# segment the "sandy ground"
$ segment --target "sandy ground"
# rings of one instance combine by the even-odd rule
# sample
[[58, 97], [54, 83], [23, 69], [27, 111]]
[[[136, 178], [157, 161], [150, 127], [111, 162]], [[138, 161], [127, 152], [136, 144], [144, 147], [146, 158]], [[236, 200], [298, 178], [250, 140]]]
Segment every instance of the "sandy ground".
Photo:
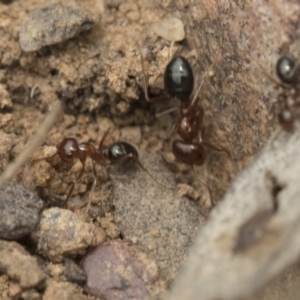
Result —
[[[64, 4], [80, 8], [96, 21], [92, 28], [62, 42], [27, 53], [21, 50], [19, 43], [19, 31], [28, 12], [50, 5], [49, 1], [26, 0], [22, 1], [0, 1], [0, 167], [2, 172], [9, 162], [19, 155], [45, 118], [47, 111], [57, 99], [62, 103], [63, 109], [54, 126], [46, 136], [43, 144], [36, 151], [14, 178], [43, 199], [45, 208], [56, 207], [69, 209], [87, 223], [91, 223], [103, 229], [108, 239], [131, 238], [126, 226], [121, 222], [129, 217], [119, 210], [127, 205], [116, 207], [116, 199], [124, 195], [124, 199], [134, 199], [135, 193], [147, 193], [150, 202], [159, 186], [140, 169], [139, 176], [127, 175], [134, 180], [147, 180], [142, 186], [133, 184], [124, 189], [125, 176], [112, 169], [111, 176], [115, 181], [100, 182], [90, 194], [94, 178], [90, 161], [87, 162], [86, 171], [74, 190], [71, 199], [66, 203], [67, 192], [81, 166], [78, 162], [72, 168], [59, 172], [55, 169], [53, 159], [36, 161], [67, 137], [76, 138], [78, 142], [88, 142], [96, 146], [106, 131], [111, 130], [104, 144], [109, 145], [119, 140], [131, 142], [143, 153], [147, 153], [144, 163], [151, 174], [161, 182], [166, 183], [160, 174], [170, 177], [165, 181], [177, 192], [174, 198], [185, 196], [186, 204], [194, 222], [183, 235], [186, 239], [179, 261], [171, 268], [165, 267], [163, 258], [161, 268], [166, 268], [161, 279], [162, 286], [170, 284], [177, 273], [178, 265], [183, 261], [197, 226], [203, 222], [211, 207], [208, 191], [199, 181], [189, 166], [179, 163], [167, 167], [160, 157], [161, 152], [174, 161], [171, 152], [171, 140], [166, 137], [166, 132], [176, 118], [176, 113], [156, 118], [154, 113], [161, 108], [160, 104], [146, 103], [143, 91], [140, 51], [146, 49], [145, 63], [152, 94], [163, 94], [163, 73], [168, 60], [170, 42], [157, 36], [153, 30], [153, 25], [165, 17], [179, 15], [185, 25], [187, 39], [174, 45], [172, 51], [189, 59], [195, 74], [195, 89], [205, 71], [210, 74], [201, 93], [201, 103], [205, 111], [206, 138], [208, 142], [225, 149], [229, 154], [209, 150], [205, 164], [196, 168], [196, 174], [211, 186], [213, 199], [216, 203], [221, 199], [235, 175], [247, 164], [266, 141], [274, 124], [274, 105], [268, 99], [277, 93], [268, 84], [258, 88], [263, 73], [258, 67], [248, 83], [249, 69], [249, 52], [244, 57], [228, 32], [216, 18], [205, 23], [207, 35], [199, 38], [198, 30], [190, 20], [191, 13], [196, 21], [205, 12], [187, 1], [164, 1], [162, 5], [151, 1], [97, 1], [93, 0], [79, 1], [59, 1]], [[0, 299], [54, 299], [56, 291], [68, 290], [73, 299], [89, 298], [82, 291], [82, 286], [69, 283], [64, 274], [64, 262], [52, 262], [47, 255], [40, 255], [35, 248], [35, 243], [26, 238], [19, 241], [38, 261], [47, 271], [47, 286], [24, 289], [4, 273], [0, 278]], [[153, 256], [153, 251], [150, 238], [139, 249]], [[88, 214], [84, 208], [89, 199], [93, 203]], [[74, 256], [77, 263], [82, 257], [82, 253]], [[201, 51], [202, 46], [210, 48], [208, 52]], [[135, 213], [128, 209], [133, 214], [128, 216], [135, 221]], [[101, 166], [97, 166], [98, 174], [102, 175]], [[222, 55], [222, 47], [227, 49], [226, 55]], [[176, 213], [170, 214], [170, 219], [176, 218]], [[143, 207], [139, 213], [143, 217]], [[72, 285], [66, 287], [63, 283]]]

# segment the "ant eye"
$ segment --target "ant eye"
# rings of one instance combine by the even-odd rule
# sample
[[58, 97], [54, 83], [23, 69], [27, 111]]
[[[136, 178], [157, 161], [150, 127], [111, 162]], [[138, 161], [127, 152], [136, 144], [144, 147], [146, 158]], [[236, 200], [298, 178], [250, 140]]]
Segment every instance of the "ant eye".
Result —
[[289, 84], [294, 82], [295, 80], [295, 62], [290, 57], [286, 56], [282, 56], [278, 61], [276, 67], [276, 71], [278, 76], [281, 80], [283, 82]]

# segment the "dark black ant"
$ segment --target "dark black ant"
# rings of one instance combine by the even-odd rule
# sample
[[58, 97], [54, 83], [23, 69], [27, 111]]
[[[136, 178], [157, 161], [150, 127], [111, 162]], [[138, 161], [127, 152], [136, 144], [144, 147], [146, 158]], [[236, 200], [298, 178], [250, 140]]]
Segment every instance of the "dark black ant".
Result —
[[298, 62], [297, 64], [292, 57], [287, 55], [282, 55], [278, 60], [276, 66], [276, 72], [278, 77], [283, 84], [278, 84], [287, 90], [282, 93], [279, 97], [279, 102], [282, 106], [278, 115], [278, 119], [281, 126], [285, 131], [290, 132], [294, 131], [294, 121], [297, 114], [300, 106], [300, 94], [299, 83], [300, 67]]
[[[126, 142], [116, 142], [107, 147], [103, 145], [105, 139], [109, 132], [109, 130], [107, 130], [100, 141], [98, 149], [89, 143], [79, 143], [73, 138], [65, 138], [57, 147], [57, 152], [52, 156], [58, 155], [60, 162], [56, 167], [59, 169], [64, 163], [73, 164], [75, 159], [79, 159], [82, 165], [80, 172], [70, 187], [67, 196], [67, 200], [69, 199], [73, 192], [75, 184], [82, 176], [85, 170], [85, 163], [87, 158], [92, 159], [92, 167], [94, 179], [92, 190], [93, 191], [97, 183], [96, 163], [97, 163], [105, 167], [112, 165], [127, 163], [133, 160], [138, 164], [140, 168], [146, 172], [157, 184], [165, 188], [165, 187], [156, 180], [143, 165], [138, 158], [138, 152], [134, 146]], [[108, 176], [106, 168], [104, 168], [107, 178]], [[90, 200], [86, 209], [89, 210]]]
[[256, 59], [252, 57], [252, 58], [258, 65], [263, 71], [267, 78], [271, 81], [277, 86], [283, 87], [283, 91], [278, 97], [278, 102], [280, 106], [278, 116], [278, 120], [281, 128], [287, 132], [294, 132], [294, 125], [295, 118], [298, 113], [298, 109], [300, 106], [300, 94], [299, 83], [300, 67], [299, 62], [296, 62], [294, 58], [289, 55], [283, 55], [277, 60], [276, 67], [276, 72], [277, 76], [280, 80], [280, 83], [270, 75], [260, 63], [256, 61]]
[[[209, 143], [203, 141], [205, 133], [205, 127], [202, 122], [203, 121], [204, 111], [202, 107], [198, 105], [199, 98], [199, 94], [204, 82], [204, 78], [198, 89], [192, 98], [191, 97], [194, 87], [194, 77], [192, 69], [188, 61], [183, 56], [174, 56], [165, 68], [164, 77], [164, 84], [166, 92], [171, 99], [178, 99], [180, 102], [180, 107], [172, 107], [158, 114], [161, 115], [177, 110], [180, 112], [180, 116], [177, 121], [174, 122], [167, 134], [169, 138], [175, 130], [181, 138], [174, 140], [172, 144], [172, 152], [177, 160], [181, 162], [192, 166], [195, 173], [194, 165], [201, 165], [204, 163], [206, 156], [206, 152], [205, 147], [218, 151], [229, 153], [225, 150], [214, 146]], [[144, 76], [143, 81], [143, 86], [146, 100], [150, 102], [158, 102], [159, 98], [150, 98], [148, 92], [148, 81], [144, 66], [143, 58], [141, 54], [142, 71]], [[212, 205], [212, 206], [216, 205], [212, 199], [211, 188], [202, 179], [197, 176], [203, 185], [208, 189]], [[164, 160], [168, 160], [163, 156]]]

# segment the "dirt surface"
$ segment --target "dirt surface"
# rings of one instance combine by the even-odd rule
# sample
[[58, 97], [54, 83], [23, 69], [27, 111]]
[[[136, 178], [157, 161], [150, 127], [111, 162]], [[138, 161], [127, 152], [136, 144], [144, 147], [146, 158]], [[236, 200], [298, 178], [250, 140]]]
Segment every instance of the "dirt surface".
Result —
[[[21, 153], [44, 119], [48, 110], [55, 101], [61, 101], [64, 110], [46, 137], [44, 143], [14, 178], [29, 190], [38, 194], [44, 202], [44, 210], [54, 206], [63, 209], [69, 209], [81, 222], [92, 223], [93, 228], [98, 227], [98, 240], [124, 238], [130, 240], [153, 260], [157, 249], [182, 247], [174, 267], [170, 262], [169, 267], [162, 263], [160, 267], [165, 268], [159, 280], [172, 279], [176, 276], [180, 263], [185, 259], [194, 231], [211, 209], [208, 191], [198, 180], [197, 175], [211, 186], [212, 196], [216, 203], [221, 199], [235, 175], [242, 169], [263, 146], [276, 122], [274, 118], [276, 107], [270, 99], [276, 98], [276, 89], [268, 82], [263, 81], [264, 73], [255, 62], [251, 62], [252, 56], [260, 57], [267, 66], [267, 72], [271, 73], [277, 57], [273, 54], [288, 48], [293, 37], [273, 34], [263, 38], [259, 32], [251, 32], [254, 25], [265, 26], [266, 30], [273, 27], [262, 18], [268, 19], [269, 11], [259, 18], [254, 4], [223, 3], [221, 7], [212, 1], [207, 7], [198, 1], [156, 1], [130, 0], [122, 1], [115, 0], [57, 1], [17, 0], [0, 2], [0, 167], [2, 172], [9, 163]], [[172, 162], [171, 139], [166, 138], [167, 131], [177, 116], [173, 114], [156, 118], [155, 113], [162, 105], [146, 103], [142, 87], [143, 80], [140, 53], [144, 53], [145, 66], [149, 78], [150, 92], [155, 95], [163, 94], [163, 73], [168, 60], [171, 45], [170, 41], [160, 38], [153, 30], [153, 25], [168, 17], [179, 17], [185, 26], [185, 39], [172, 47], [172, 55], [177, 54], [185, 56], [191, 64], [195, 77], [195, 90], [199, 85], [204, 72], [208, 73], [201, 94], [201, 104], [205, 110], [204, 122], [206, 129], [205, 140], [217, 147], [226, 149], [227, 153], [209, 150], [204, 166], [196, 167], [196, 177], [190, 166], [178, 163], [167, 166], [160, 156], [163, 151]], [[111, 168], [112, 181], [105, 178], [102, 166], [96, 166], [100, 179], [95, 189], [91, 192], [94, 179], [91, 161], [87, 161], [86, 171], [80, 181], [76, 184], [71, 198], [66, 202], [68, 190], [81, 168], [80, 161], [62, 171], [54, 168], [58, 157], [51, 158], [58, 144], [66, 137], [76, 138], [78, 142], [88, 142], [96, 146], [109, 128], [109, 133], [104, 142], [106, 146], [121, 140], [134, 144], [138, 150], [150, 154], [142, 157], [149, 173], [162, 184], [171, 182], [172, 190], [162, 193], [164, 198], [158, 200], [159, 186], [140, 168], [135, 168], [137, 176]], [[39, 267], [47, 276], [44, 286], [22, 287], [17, 279], [0, 269], [0, 299], [53, 299], [62, 293], [61, 299], [92, 299], [82, 291], [83, 285], [72, 283], [67, 279], [61, 255], [59, 260], [46, 254], [48, 244], [39, 252], [34, 238], [30, 237], [19, 241], [29, 254], [37, 258]], [[32, 52], [22, 52], [19, 42], [22, 25], [28, 13], [58, 2], [83, 11], [82, 17], [94, 22], [87, 25], [83, 21], [74, 34], [64, 36], [58, 44], [56, 38], [46, 43], [44, 33], [39, 33], [43, 38], [40, 49]], [[172, 234], [167, 244], [151, 239], [161, 233], [159, 224], [149, 229], [148, 224], [131, 231], [126, 222], [127, 218], [142, 222], [135, 214], [146, 216], [143, 211], [159, 207], [159, 201], [172, 202], [172, 197], [188, 224], [180, 232], [182, 240], [172, 243]], [[234, 11], [238, 14], [241, 9], [254, 16], [235, 28], [232, 21], [220, 17]], [[171, 220], [164, 232], [175, 232], [173, 221], [179, 220], [174, 208], [165, 210], [163, 218]], [[136, 189], [142, 203], [153, 201], [155, 205], [141, 205], [136, 213], [132, 200], [139, 201], [134, 195]], [[270, 13], [277, 17], [271, 21], [275, 22], [286, 17], [278, 12], [281, 4], [275, 4]], [[64, 259], [69, 256], [77, 262], [81, 260], [83, 248], [78, 253], [64, 252]], [[137, 180], [142, 177], [152, 184], [128, 184], [128, 179]], [[162, 167], [151, 165], [153, 154]], [[25, 30], [27, 42], [34, 35]], [[178, 203], [180, 197], [184, 197], [183, 210]], [[93, 242], [84, 244], [86, 248], [95, 244], [96, 232]], [[183, 212], [193, 212], [192, 221]], [[150, 231], [143, 236], [140, 228], [145, 228]], [[161, 179], [161, 173], [170, 176], [168, 180]], [[167, 252], [159, 255], [166, 261]], [[91, 206], [87, 213], [86, 207], [90, 200]], [[51, 32], [47, 24], [43, 30]], [[291, 12], [287, 17], [294, 18]], [[175, 250], [171, 255], [178, 256]], [[282, 30], [289, 26], [285, 23]]]

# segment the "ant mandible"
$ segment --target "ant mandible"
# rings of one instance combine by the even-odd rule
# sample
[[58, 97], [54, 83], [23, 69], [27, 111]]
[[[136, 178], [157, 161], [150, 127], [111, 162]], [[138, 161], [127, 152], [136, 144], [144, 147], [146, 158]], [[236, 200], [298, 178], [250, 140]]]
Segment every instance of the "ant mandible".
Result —
[[[76, 139], [72, 138], [65, 138], [57, 147], [57, 152], [53, 155], [58, 155], [60, 161], [57, 167], [59, 167], [65, 163], [70, 164], [74, 163], [75, 159], [79, 159], [82, 165], [80, 172], [70, 187], [67, 196], [67, 201], [73, 193], [75, 183], [84, 175], [86, 159], [90, 158], [92, 162], [92, 167], [94, 179], [92, 190], [93, 191], [97, 183], [97, 178], [96, 165], [97, 163], [103, 166], [108, 178], [106, 167], [112, 165], [126, 163], [133, 160], [138, 164], [140, 168], [144, 171], [159, 185], [166, 188], [156, 180], [149, 172], [140, 161], [138, 157], [138, 152], [134, 146], [126, 142], [116, 142], [107, 147], [103, 145], [106, 137], [110, 131], [107, 130], [100, 141], [98, 148], [89, 143], [78, 143]], [[90, 200], [87, 206], [87, 212], [90, 206]]]
[[[202, 122], [203, 121], [204, 111], [202, 107], [198, 105], [199, 98], [199, 94], [204, 82], [205, 76], [196, 92], [192, 98], [191, 97], [194, 87], [194, 77], [192, 69], [188, 61], [183, 56], [174, 56], [165, 68], [164, 77], [164, 87], [170, 99], [178, 99], [180, 102], [180, 108], [176, 107], [173, 107], [158, 114], [159, 116], [179, 109], [180, 117], [173, 123], [168, 132], [167, 136], [169, 137], [176, 131], [181, 139], [174, 140], [172, 144], [172, 152], [177, 160], [181, 162], [192, 166], [193, 170], [195, 165], [201, 165], [204, 163], [206, 156], [206, 152], [205, 147], [218, 151], [223, 151], [229, 154], [225, 149], [218, 148], [203, 140], [205, 133], [205, 127]], [[148, 79], [145, 71], [143, 57], [141, 53], [141, 60], [143, 75], [143, 86], [145, 97], [148, 102], [158, 102], [158, 98], [150, 98], [148, 92]], [[212, 206], [216, 205], [215, 204], [212, 198], [210, 187], [201, 178], [196, 175], [202, 184], [208, 189]], [[168, 160], [163, 156], [164, 160]]]

